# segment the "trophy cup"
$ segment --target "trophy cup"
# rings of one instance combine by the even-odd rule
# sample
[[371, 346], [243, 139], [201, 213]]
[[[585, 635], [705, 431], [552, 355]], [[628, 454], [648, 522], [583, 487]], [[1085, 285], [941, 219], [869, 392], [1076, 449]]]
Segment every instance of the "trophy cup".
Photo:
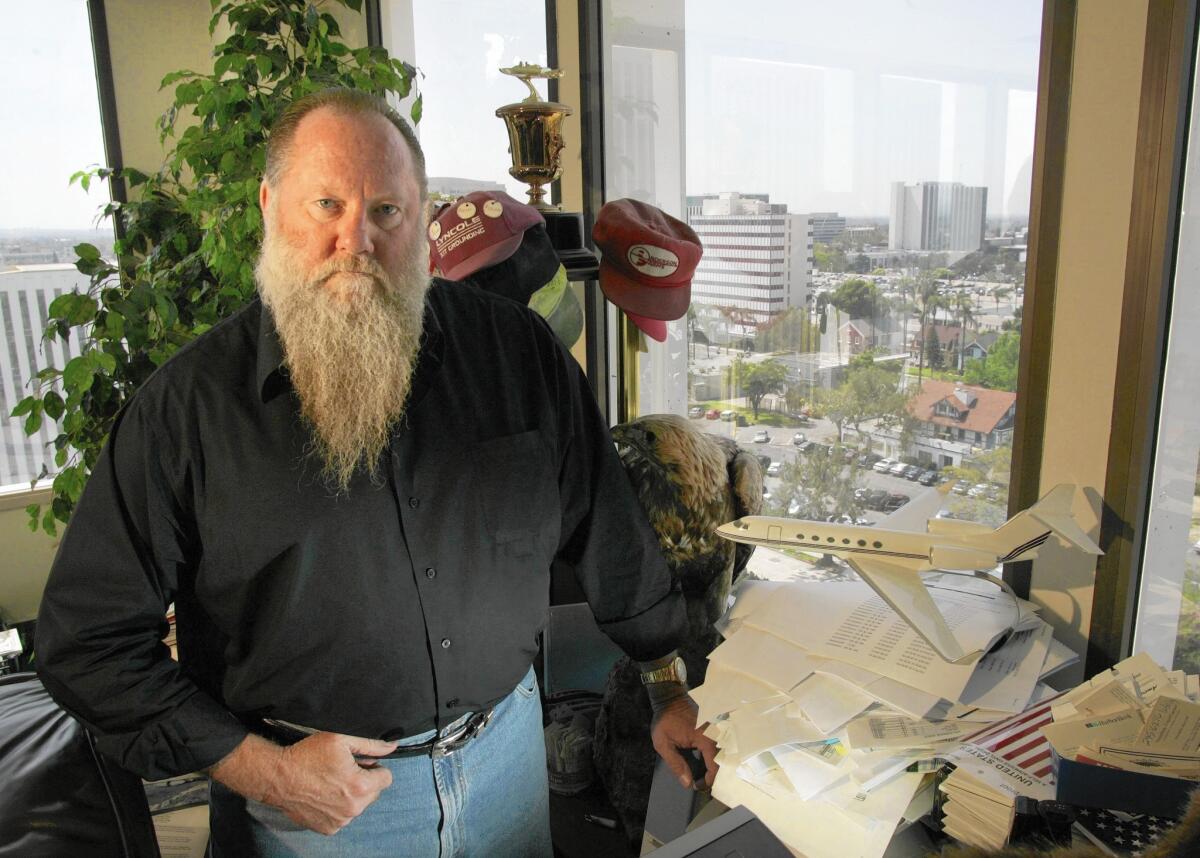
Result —
[[530, 95], [522, 101], [497, 108], [495, 114], [504, 120], [507, 128], [513, 165], [509, 171], [511, 176], [531, 186], [528, 192], [530, 205], [543, 212], [554, 211], [558, 208], [545, 201], [545, 185], [560, 177], [562, 171], [560, 158], [563, 142], [560, 129], [563, 118], [573, 112], [567, 105], [542, 100], [530, 81], [534, 78], [553, 79], [561, 77], [562, 70], [544, 68], [535, 64], [524, 63], [499, 69], [502, 73], [518, 78], [529, 88]]

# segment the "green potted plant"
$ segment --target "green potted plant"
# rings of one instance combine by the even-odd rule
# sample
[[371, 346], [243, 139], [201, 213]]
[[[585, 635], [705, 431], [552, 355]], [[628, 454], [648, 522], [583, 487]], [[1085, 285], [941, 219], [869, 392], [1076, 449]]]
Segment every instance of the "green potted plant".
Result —
[[[116, 223], [115, 262], [104, 259], [92, 244], [78, 244], [76, 268], [91, 279], [88, 288], [60, 296], [50, 304], [46, 338], [66, 338], [79, 329], [85, 349], [62, 367], [46, 366], [30, 381], [34, 392], [15, 405], [12, 415], [23, 418], [26, 434], [35, 434], [46, 419], [62, 422], [54, 442], [56, 470], [50, 504], [27, 506], [30, 527], [55, 535], [58, 522], [67, 523], [123, 402], [175, 351], [246, 304], [256, 294], [251, 249], [258, 244], [263, 226], [256, 196], [265, 160], [265, 134], [284, 107], [296, 98], [330, 86], [347, 86], [381, 95], [408, 96], [415, 83], [416, 69], [379, 48], [351, 48], [342, 40], [337, 19], [322, 8], [333, 2], [360, 13], [362, 0], [332, 0], [322, 3], [299, 0], [213, 0], [210, 36], [224, 20], [230, 35], [214, 48], [211, 72], [175, 71], [163, 78], [162, 88], [174, 86], [174, 101], [158, 123], [166, 152], [163, 167], [152, 176], [134, 169], [92, 168], [71, 177], [85, 188], [95, 179], [124, 182], [130, 200], [110, 203], [101, 213]], [[418, 123], [422, 104], [417, 95], [410, 114]]]

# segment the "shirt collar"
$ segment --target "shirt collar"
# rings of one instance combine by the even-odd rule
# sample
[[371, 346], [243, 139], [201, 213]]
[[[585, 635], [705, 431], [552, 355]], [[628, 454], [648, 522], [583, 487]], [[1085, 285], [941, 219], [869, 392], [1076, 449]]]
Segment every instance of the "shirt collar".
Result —
[[[258, 331], [256, 372], [257, 387], [262, 403], [268, 402], [288, 387], [283, 348], [270, 310], [262, 305], [259, 298], [260, 312]], [[427, 293], [423, 323], [423, 331], [417, 366], [409, 399], [410, 404], [419, 401], [428, 389], [433, 377], [441, 366], [444, 339], [440, 319]], [[430, 290], [438, 288], [435, 284]]]

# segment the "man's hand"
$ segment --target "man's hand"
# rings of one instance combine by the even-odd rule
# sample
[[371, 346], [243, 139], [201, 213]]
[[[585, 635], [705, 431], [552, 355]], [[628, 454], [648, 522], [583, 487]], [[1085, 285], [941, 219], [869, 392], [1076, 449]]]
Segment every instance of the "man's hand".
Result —
[[715, 759], [717, 749], [715, 743], [704, 735], [697, 725], [697, 709], [689, 698], [684, 697], [670, 702], [655, 714], [651, 726], [651, 737], [655, 749], [676, 776], [683, 787], [693, 788], [693, 778], [688, 764], [683, 755], [693, 749], [699, 749], [706, 765], [705, 788], [711, 788], [718, 768]]
[[326, 732], [318, 732], [289, 747], [281, 747], [257, 736], [250, 735], [229, 755], [210, 770], [212, 777], [242, 795], [279, 808], [296, 823], [322, 834], [334, 834], [363, 812], [392, 782], [391, 772], [373, 761], [359, 763], [354, 755], [372, 757], [386, 755], [395, 749], [395, 743]]

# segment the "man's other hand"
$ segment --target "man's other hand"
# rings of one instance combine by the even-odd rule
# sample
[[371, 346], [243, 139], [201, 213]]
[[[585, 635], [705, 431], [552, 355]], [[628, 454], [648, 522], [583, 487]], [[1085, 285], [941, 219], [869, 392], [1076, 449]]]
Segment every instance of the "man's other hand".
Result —
[[212, 777], [242, 795], [279, 808], [296, 823], [322, 834], [333, 835], [363, 812], [392, 782], [391, 772], [373, 761], [360, 761], [355, 758], [384, 756], [395, 749], [395, 743], [319, 731], [292, 746], [280, 747], [257, 736], [250, 735], [227, 757], [211, 769]]
[[670, 702], [655, 714], [651, 726], [651, 737], [655, 749], [685, 788], [693, 788], [693, 777], [689, 766], [683, 755], [689, 753], [691, 749], [698, 749], [704, 759], [706, 770], [704, 781], [706, 789], [712, 786], [718, 767], [715, 761], [717, 749], [715, 743], [703, 734], [697, 725], [697, 709], [689, 698], [684, 697]]

